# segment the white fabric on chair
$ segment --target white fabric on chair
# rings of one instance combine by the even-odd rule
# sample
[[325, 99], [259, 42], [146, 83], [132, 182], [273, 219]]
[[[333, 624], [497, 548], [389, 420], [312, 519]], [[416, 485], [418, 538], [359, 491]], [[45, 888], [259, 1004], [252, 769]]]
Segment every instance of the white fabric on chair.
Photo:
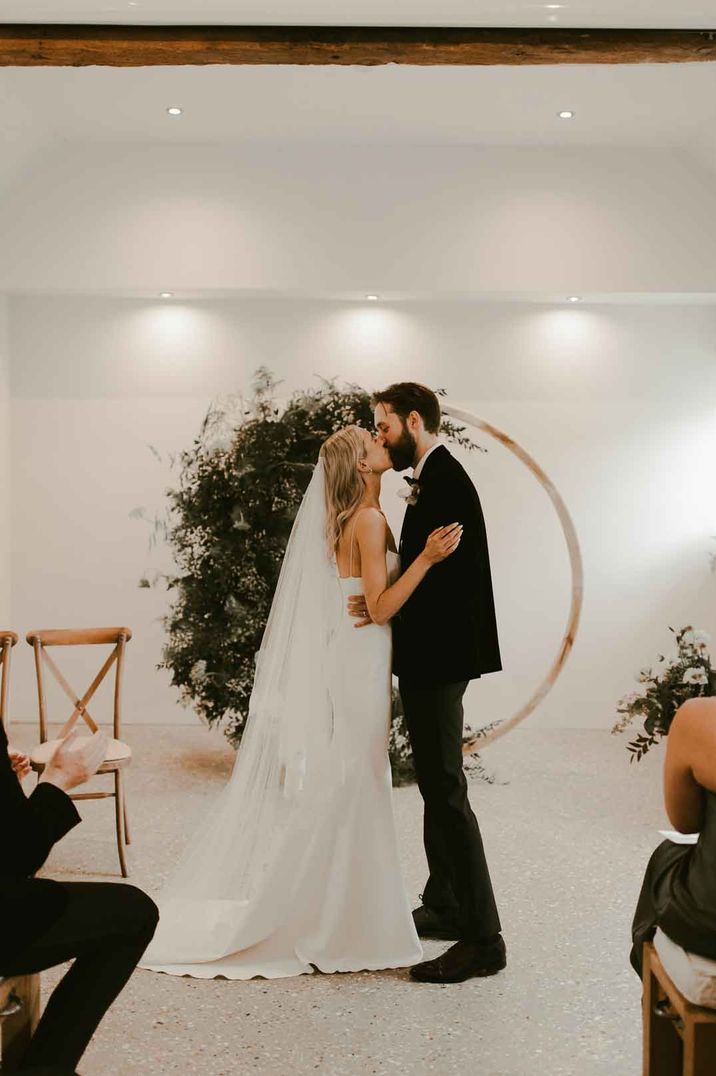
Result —
[[[108, 743], [104, 761], [98, 772], [105, 772], [102, 767], [109, 763], [116, 765], [128, 762], [132, 756], [131, 747], [122, 741], [112, 738], [108, 738]], [[32, 750], [30, 754], [31, 763], [37, 767], [44, 768], [62, 740], [54, 739], [39, 745]], [[76, 743], [78, 747], [85, 744], [88, 736], [78, 737]]]
[[654, 947], [666, 972], [674, 984], [687, 1000], [698, 1006], [716, 1009], [716, 961], [687, 952], [670, 939], [661, 929], [657, 929], [654, 939]]

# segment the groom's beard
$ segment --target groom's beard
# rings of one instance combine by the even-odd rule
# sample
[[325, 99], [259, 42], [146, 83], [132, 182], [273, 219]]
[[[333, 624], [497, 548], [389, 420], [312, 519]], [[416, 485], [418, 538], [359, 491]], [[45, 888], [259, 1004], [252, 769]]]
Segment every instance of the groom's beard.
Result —
[[386, 446], [393, 468], [398, 472], [402, 471], [412, 466], [415, 458], [416, 446], [416, 440], [404, 424], [401, 435], [395, 444]]

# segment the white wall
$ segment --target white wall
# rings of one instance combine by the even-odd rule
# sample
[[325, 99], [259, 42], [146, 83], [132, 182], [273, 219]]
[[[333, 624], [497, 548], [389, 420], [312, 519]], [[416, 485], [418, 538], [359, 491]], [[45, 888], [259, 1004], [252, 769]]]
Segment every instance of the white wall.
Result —
[[10, 579], [11, 492], [10, 372], [10, 362], [7, 317], [7, 302], [5, 296], [0, 295], [0, 507], [0, 627], [11, 628]]
[[372, 291], [407, 296], [473, 295], [477, 293], [538, 293], [548, 297], [574, 293], [716, 291], [716, 192], [711, 171], [693, 157], [667, 149], [599, 149], [356, 146], [314, 143], [220, 147], [213, 145], [89, 145], [69, 142], [47, 157], [6, 195], [0, 208], [0, 289], [99, 292], [231, 289], [354, 297]]
[[[586, 596], [583, 624], [567, 672], [533, 721], [548, 725], [609, 727], [618, 696], [633, 687], [633, 674], [667, 644], [667, 626], [691, 622], [716, 632], [715, 580], [708, 568], [709, 535], [716, 533], [713, 475], [716, 462], [716, 311], [713, 307], [557, 306], [447, 302], [387, 304], [261, 300], [168, 303], [121, 300], [16, 297], [10, 301], [14, 480], [13, 488], [12, 615], [17, 630], [55, 624], [128, 623], [135, 631], [129, 658], [127, 721], [193, 721], [177, 707], [165, 673], [158, 673], [166, 595], [138, 588], [139, 577], [164, 565], [163, 556], [148, 553], [146, 526], [128, 517], [133, 508], [160, 509], [171, 474], [150, 452], [151, 444], [163, 455], [189, 447], [210, 397], [247, 388], [253, 371], [264, 362], [285, 382], [285, 391], [310, 385], [318, 375], [356, 381], [370, 388], [409, 377], [448, 390], [450, 402], [470, 408], [515, 436], [554, 479], [574, 517], [585, 556]], [[524, 700], [557, 652], [569, 600], [566, 553], [549, 501], [525, 471], [501, 447], [490, 445], [490, 453], [468, 461], [483, 498], [490, 536], [506, 671], [475, 686], [470, 703], [474, 718], [506, 716]], [[15, 661], [15, 717], [34, 716], [30, 654]], [[395, 526], [400, 522], [394, 479], [386, 485], [385, 501]]]

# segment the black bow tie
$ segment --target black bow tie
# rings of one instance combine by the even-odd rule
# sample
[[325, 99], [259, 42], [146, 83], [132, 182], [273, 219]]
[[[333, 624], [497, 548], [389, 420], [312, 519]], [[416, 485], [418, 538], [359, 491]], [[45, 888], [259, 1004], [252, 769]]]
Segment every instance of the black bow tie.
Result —
[[412, 487], [419, 485], [418, 480], [414, 478], [406, 476], [403, 476], [405, 481]]

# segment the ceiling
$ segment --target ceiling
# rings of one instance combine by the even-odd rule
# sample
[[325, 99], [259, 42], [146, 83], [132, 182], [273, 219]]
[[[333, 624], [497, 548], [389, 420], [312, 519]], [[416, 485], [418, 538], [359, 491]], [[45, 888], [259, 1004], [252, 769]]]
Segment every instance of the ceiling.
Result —
[[[197, 67], [124, 69], [102, 68], [0, 68], [0, 133], [23, 137], [33, 132], [44, 142], [60, 139], [187, 142], [265, 140], [325, 140], [433, 144], [603, 146], [688, 146], [716, 127], [716, 63], [687, 65], [487, 67]], [[175, 104], [185, 109], [181, 117], [169, 117], [165, 109]], [[566, 108], [575, 112], [574, 120], [563, 121], [556, 114]]]
[[[437, 144], [598, 146], [609, 145], [689, 147], [716, 162], [716, 63], [671, 65], [488, 67], [285, 67], [0, 68], [0, 186], [19, 176], [39, 154], [61, 141], [175, 141], [318, 140]], [[0, 21], [182, 22], [379, 24], [649, 26], [716, 27], [716, 0], [566, 0], [558, 7], [539, 0], [327, 0], [0, 0]], [[182, 106], [184, 115], [174, 120], [165, 113], [169, 104]], [[574, 121], [560, 121], [555, 114], [565, 108], [576, 112]]]
[[365, 25], [462, 26], [539, 26], [675, 28], [716, 28], [716, 3], [712, 0], [564, 0], [558, 7], [533, 0], [420, 0], [0, 0], [0, 22], [55, 22], [193, 24]]
[[[710, 164], [716, 156], [716, 63], [671, 65], [488, 67], [285, 67], [0, 68], [0, 186], [19, 176], [40, 153], [64, 140], [178, 141], [315, 140], [437, 144], [609, 146], [684, 146], [702, 153]], [[558, 8], [539, 0], [337, 0], [0, 0], [0, 21], [185, 22], [379, 24], [649, 26], [716, 27], [716, 0], [565, 0]], [[185, 113], [175, 120], [166, 115], [168, 105], [180, 105]], [[576, 112], [574, 121], [560, 121], [555, 113], [566, 108]]]
[[[716, 62], [672, 65], [462, 67], [192, 66], [135, 68], [0, 68], [0, 191], [23, 181], [35, 170], [43, 169], [55, 149], [69, 143], [323, 143], [329, 168], [331, 147], [352, 144], [510, 146], [667, 148], [698, 158], [694, 164], [716, 168]], [[0, 21], [182, 22], [326, 24], [656, 26], [716, 27], [716, 2], [641, 0], [568, 0], [558, 10], [523, 0], [440, 0], [236, 0], [137, 0], [132, 7], [127, 0], [0, 0]], [[181, 105], [184, 114], [172, 119], [165, 111], [169, 105]], [[561, 109], [574, 110], [574, 120], [562, 121], [556, 116]]]

